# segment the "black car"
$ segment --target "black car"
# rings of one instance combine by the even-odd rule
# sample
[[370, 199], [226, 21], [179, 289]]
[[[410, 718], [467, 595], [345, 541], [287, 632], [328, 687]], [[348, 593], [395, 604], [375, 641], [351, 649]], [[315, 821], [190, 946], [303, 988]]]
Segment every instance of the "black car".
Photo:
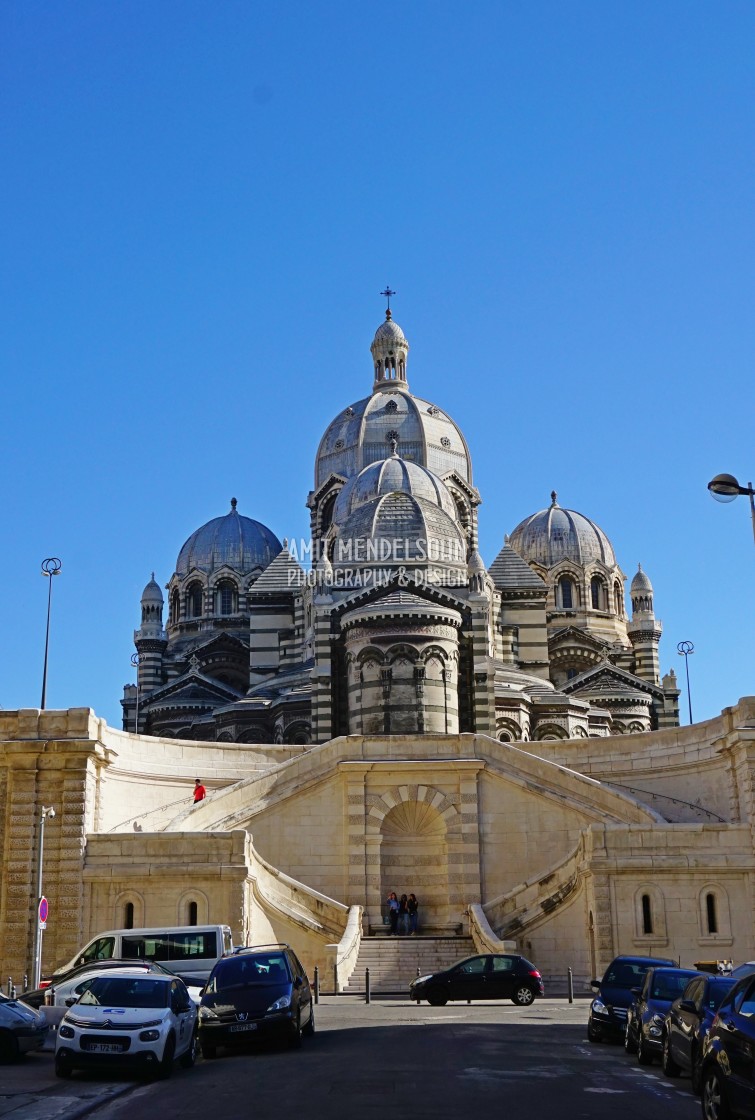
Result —
[[704, 1120], [729, 1120], [733, 1117], [755, 1118], [755, 1069], [753, 1065], [753, 1053], [755, 1049], [755, 974], [739, 979], [724, 997], [704, 1042], [701, 1075], [702, 1113]]
[[303, 1034], [313, 1035], [315, 1031], [315, 1016], [313, 999], [308, 977], [295, 954], [288, 945], [280, 945], [251, 947], [219, 960], [214, 967], [202, 996], [199, 1012], [199, 1040], [204, 1058], [215, 1058], [218, 1046], [236, 1045], [266, 1036], [275, 1036], [288, 1040], [292, 1046], [300, 1046]]
[[672, 1003], [681, 996], [690, 980], [701, 975], [696, 970], [674, 967], [654, 967], [647, 971], [641, 988], [633, 989], [633, 1001], [628, 1009], [625, 1042], [627, 1052], [637, 1054], [638, 1062], [643, 1065], [650, 1065], [656, 1056], [661, 1056], [665, 1017]]
[[656, 966], [673, 966], [677, 963], [670, 959], [641, 956], [622, 955], [616, 957], [607, 968], [601, 980], [593, 979], [590, 985], [599, 992], [590, 1007], [587, 1028], [588, 1039], [592, 1042], [611, 1040], [619, 1041], [624, 1039], [627, 1020], [627, 1009], [633, 1000], [632, 989], [642, 986], [647, 969]]
[[723, 999], [737, 981], [727, 976], [701, 975], [690, 980], [680, 998], [673, 1002], [665, 1018], [662, 1046], [662, 1065], [664, 1073], [671, 1078], [683, 1072], [690, 1072], [694, 1092], [700, 1092], [701, 1062], [704, 1040]]
[[41, 1012], [29, 1006], [21, 1000], [7, 997], [0, 993], [0, 1063], [14, 1061], [27, 1052], [41, 1049], [48, 1035], [49, 1025]]
[[448, 969], [419, 977], [411, 983], [409, 991], [410, 999], [419, 1002], [424, 998], [433, 1006], [445, 1005], [449, 1000], [471, 1000], [510, 999], [517, 1005], [526, 1006], [545, 994], [541, 975], [532, 963], [520, 956], [509, 954], [488, 954], [470, 957], [458, 962]]

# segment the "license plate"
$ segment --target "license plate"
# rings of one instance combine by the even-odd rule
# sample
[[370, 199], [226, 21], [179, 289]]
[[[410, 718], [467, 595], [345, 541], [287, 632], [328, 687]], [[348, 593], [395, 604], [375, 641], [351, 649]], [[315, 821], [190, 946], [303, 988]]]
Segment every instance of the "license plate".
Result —
[[123, 1048], [119, 1043], [93, 1043], [88, 1045], [87, 1050], [88, 1052], [99, 1053], [121, 1053]]
[[230, 1028], [230, 1032], [238, 1032], [256, 1030], [257, 1028], [257, 1023], [251, 1022], [253, 1023], [244, 1023], [232, 1025]]

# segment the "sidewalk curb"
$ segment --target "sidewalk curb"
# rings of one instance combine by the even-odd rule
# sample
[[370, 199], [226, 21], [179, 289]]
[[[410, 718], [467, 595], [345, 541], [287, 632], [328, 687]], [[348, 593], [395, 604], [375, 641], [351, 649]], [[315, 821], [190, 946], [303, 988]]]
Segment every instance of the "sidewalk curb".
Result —
[[92, 1099], [72, 1110], [64, 1112], [58, 1120], [81, 1120], [94, 1112], [110, 1103], [123, 1097], [141, 1087], [141, 1083], [136, 1084], [129, 1084], [121, 1086], [114, 1091], [100, 1097]]

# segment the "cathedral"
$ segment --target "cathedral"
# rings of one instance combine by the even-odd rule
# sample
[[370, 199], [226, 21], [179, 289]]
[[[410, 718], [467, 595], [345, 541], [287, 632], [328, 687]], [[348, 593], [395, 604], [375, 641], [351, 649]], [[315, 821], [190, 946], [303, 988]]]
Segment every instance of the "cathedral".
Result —
[[319, 442], [309, 496], [311, 542], [282, 542], [271, 529], [238, 511], [235, 497], [228, 512], [197, 529], [182, 546], [165, 597], [153, 574], [141, 598], [141, 625], [135, 633], [139, 681], [124, 688], [123, 728], [151, 735], [220, 742], [318, 744], [342, 734], [429, 734], [484, 733], [504, 742], [606, 736], [677, 726], [679, 689], [673, 671], [660, 678], [659, 648], [662, 626], [655, 614], [652, 582], [640, 567], [630, 583], [628, 614], [624, 576], [607, 535], [588, 516], [560, 506], [555, 490], [547, 507], [520, 521], [488, 568], [478, 552], [479, 491], [474, 485], [470, 449], [458, 425], [439, 407], [411, 393], [408, 378], [408, 341], [389, 308], [371, 344], [372, 394], [341, 408]]

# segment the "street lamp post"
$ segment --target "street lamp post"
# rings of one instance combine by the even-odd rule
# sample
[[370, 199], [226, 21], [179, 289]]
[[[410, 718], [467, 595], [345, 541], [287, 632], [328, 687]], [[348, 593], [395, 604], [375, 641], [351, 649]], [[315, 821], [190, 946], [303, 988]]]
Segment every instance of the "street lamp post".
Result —
[[44, 710], [46, 705], [46, 695], [49, 641], [52, 585], [52, 578], [60, 573], [62, 566], [60, 559], [53, 557], [44, 559], [41, 566], [41, 574], [49, 579], [46, 631], [41, 702], [40, 708]]
[[35, 920], [34, 956], [32, 974], [33, 978], [32, 989], [39, 989], [41, 976], [41, 961], [43, 925], [39, 910], [43, 895], [43, 858], [45, 821], [55, 817], [55, 808], [43, 806], [41, 810], [38, 839], [37, 900], [37, 912]]
[[139, 705], [139, 682], [138, 669], [140, 661], [140, 657], [138, 652], [136, 652], [131, 655], [130, 661], [132, 666], [137, 670], [136, 691], [135, 722], [135, 726], [134, 730], [137, 735], [138, 733]]
[[692, 724], [692, 714], [688, 656], [694, 653], [694, 644], [690, 641], [680, 641], [677, 646], [677, 652], [685, 657], [685, 664], [688, 696], [689, 716], [689, 723]]
[[727, 474], [722, 474], [714, 477], [708, 485], [708, 489], [714, 499], [722, 503], [730, 502], [740, 495], [749, 496], [750, 502], [753, 536], [755, 540], [755, 488], [753, 488], [752, 482], [748, 482], [747, 486], [741, 486], [734, 476]]

